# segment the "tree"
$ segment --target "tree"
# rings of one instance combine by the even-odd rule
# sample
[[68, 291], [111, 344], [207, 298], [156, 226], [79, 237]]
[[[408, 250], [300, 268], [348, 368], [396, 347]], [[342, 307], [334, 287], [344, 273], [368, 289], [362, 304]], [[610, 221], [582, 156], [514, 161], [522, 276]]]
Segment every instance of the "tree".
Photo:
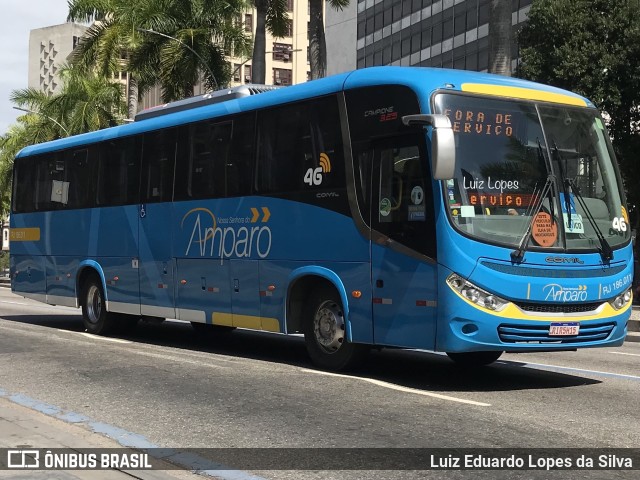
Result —
[[[309, 37], [309, 52], [310, 71], [311, 79], [321, 78], [326, 76], [327, 55], [324, 22], [324, 14], [323, 7], [325, 2], [322, 0], [310, 0], [309, 4], [310, 8]], [[336, 10], [340, 10], [349, 5], [350, 0], [326, 0], [326, 3]]]
[[13, 91], [10, 97], [11, 101], [19, 107], [24, 107], [34, 112], [26, 115], [34, 115], [39, 125], [36, 136], [30, 139], [30, 143], [37, 143], [63, 137], [106, 128], [121, 121], [126, 113], [121, 93], [121, 87], [119, 83], [94, 74], [89, 76], [83, 71], [74, 67], [62, 66], [60, 70], [63, 85], [60, 93], [50, 95], [33, 88], [22, 89]]
[[627, 194], [630, 204], [640, 205], [640, 192], [634, 187], [640, 183], [640, 171], [637, 167], [636, 153], [640, 147], [640, 4], [633, 0], [622, 0], [614, 2], [606, 0], [536, 0], [529, 13], [529, 21], [518, 34], [522, 62], [518, 68], [517, 75], [577, 92], [591, 99], [605, 114], [616, 155], [620, 164], [627, 188]]
[[500, 0], [491, 0], [489, 22], [489, 72], [506, 76], [511, 76], [511, 25], [512, 21], [511, 2]]
[[265, 60], [266, 52], [266, 31], [276, 37], [283, 37], [287, 32], [289, 24], [289, 19], [287, 13], [287, 4], [286, 0], [252, 0], [251, 2], [256, 9], [256, 30], [254, 38], [252, 61], [252, 82], [258, 84], [266, 84], [266, 64]]
[[[225, 83], [231, 74], [225, 57], [227, 53], [244, 54], [249, 50], [250, 44], [237, 21], [246, 4], [245, 0], [138, 0], [134, 2], [127, 0], [69, 0], [69, 20], [91, 21], [97, 20], [87, 31], [73, 57], [73, 61], [88, 70], [93, 69], [106, 76], [125, 70], [130, 76], [128, 98], [130, 119], [136, 114], [138, 95], [158, 82], [162, 85], [164, 101], [169, 101], [193, 95], [193, 87], [203, 75], [206, 86], [213, 88]], [[156, 35], [141, 30], [151, 30], [165, 35]]]
[[19, 117], [17, 122], [0, 138], [0, 200], [0, 213], [5, 214], [9, 209], [13, 160], [18, 152], [26, 146], [107, 127], [122, 120], [126, 112], [126, 107], [122, 99], [121, 86], [117, 83], [96, 75], [86, 76], [76, 68], [63, 66], [60, 71], [63, 82], [61, 92], [50, 96], [38, 90], [30, 88], [13, 91], [10, 97], [13, 103], [32, 112]]

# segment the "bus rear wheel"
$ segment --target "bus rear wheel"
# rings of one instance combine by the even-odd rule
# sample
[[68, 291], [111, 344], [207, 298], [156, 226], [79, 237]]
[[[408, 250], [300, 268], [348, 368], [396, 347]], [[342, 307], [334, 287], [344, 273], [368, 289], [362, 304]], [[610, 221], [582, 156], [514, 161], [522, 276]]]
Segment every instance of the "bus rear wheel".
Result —
[[343, 370], [357, 366], [365, 359], [369, 349], [366, 345], [357, 344], [348, 342], [346, 338], [346, 321], [341, 300], [335, 289], [325, 287], [318, 290], [311, 295], [304, 313], [304, 329], [305, 344], [310, 357], [314, 364], [321, 368], [332, 370]]
[[481, 351], [477, 352], [470, 352], [460, 353], [446, 352], [450, 359], [460, 366], [469, 367], [477, 367], [489, 365], [494, 362], [502, 355], [503, 351]]
[[91, 276], [86, 283], [83, 292], [82, 312], [83, 318], [83, 322], [87, 332], [98, 335], [103, 335], [112, 331], [114, 327], [114, 316], [109, 314], [106, 309], [105, 299], [101, 283], [96, 276]]

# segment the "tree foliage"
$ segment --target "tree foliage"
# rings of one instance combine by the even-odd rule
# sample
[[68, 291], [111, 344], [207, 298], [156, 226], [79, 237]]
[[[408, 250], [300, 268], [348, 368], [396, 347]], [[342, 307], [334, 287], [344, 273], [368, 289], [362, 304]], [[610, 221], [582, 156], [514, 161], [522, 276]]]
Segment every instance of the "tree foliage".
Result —
[[227, 83], [231, 74], [225, 55], [246, 55], [250, 50], [251, 44], [238, 20], [246, 5], [246, 0], [119, 0], [69, 0], [69, 20], [99, 20], [90, 27], [74, 54], [73, 62], [88, 69], [96, 69], [101, 75], [109, 75], [126, 70], [133, 76], [141, 94], [157, 83], [161, 84], [164, 101], [176, 100], [193, 94], [193, 88], [202, 76], [207, 87], [214, 89]]
[[13, 91], [10, 98], [15, 105], [31, 112], [19, 117], [17, 123], [11, 126], [7, 132], [0, 137], [0, 213], [5, 214], [9, 211], [11, 175], [14, 157], [23, 147], [68, 136], [105, 128], [122, 120], [126, 112], [120, 84], [100, 76], [87, 74], [76, 68], [63, 66], [61, 70], [62, 86], [60, 93], [49, 95], [36, 89], [30, 88]]
[[640, 142], [640, 2], [633, 0], [536, 0], [529, 13], [529, 21], [519, 33], [520, 56], [522, 61], [518, 68], [517, 76], [553, 85], [580, 93], [594, 102], [604, 113], [617, 157], [625, 180], [628, 202], [640, 206], [640, 192], [636, 187], [640, 181], [640, 172], [637, 161]]

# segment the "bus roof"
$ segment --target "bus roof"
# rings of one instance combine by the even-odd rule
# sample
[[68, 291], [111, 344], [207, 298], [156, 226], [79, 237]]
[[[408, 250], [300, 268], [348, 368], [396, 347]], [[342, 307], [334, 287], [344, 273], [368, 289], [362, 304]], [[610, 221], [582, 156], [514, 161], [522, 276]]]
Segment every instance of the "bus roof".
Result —
[[418, 93], [421, 105], [427, 103], [432, 93], [437, 90], [457, 91], [511, 98], [552, 102], [578, 106], [595, 107], [588, 99], [571, 92], [550, 86], [516, 78], [477, 72], [450, 69], [419, 67], [400, 67], [387, 66], [361, 69], [258, 94], [176, 112], [101, 130], [25, 147], [18, 154], [16, 158], [85, 145], [193, 122], [209, 118], [250, 111], [360, 87], [389, 84], [408, 86]]

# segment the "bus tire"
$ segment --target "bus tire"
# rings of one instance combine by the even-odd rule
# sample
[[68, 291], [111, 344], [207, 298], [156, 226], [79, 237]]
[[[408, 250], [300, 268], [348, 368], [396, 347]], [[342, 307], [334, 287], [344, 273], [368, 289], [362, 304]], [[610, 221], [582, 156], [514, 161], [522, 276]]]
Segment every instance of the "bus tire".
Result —
[[346, 320], [344, 316], [344, 310], [339, 295], [334, 288], [323, 287], [312, 293], [304, 311], [303, 328], [306, 348], [313, 363], [320, 368], [331, 370], [344, 370], [357, 366], [366, 358], [369, 348], [365, 345], [348, 342], [346, 338]]
[[489, 365], [494, 362], [502, 355], [503, 351], [481, 351], [477, 352], [469, 352], [459, 353], [447, 352], [448, 357], [458, 365], [465, 367], [477, 367]]
[[82, 315], [85, 328], [88, 333], [99, 335], [104, 335], [110, 333], [114, 328], [114, 316], [108, 313], [106, 309], [106, 304], [102, 285], [97, 276], [93, 275], [88, 278], [83, 290]]

